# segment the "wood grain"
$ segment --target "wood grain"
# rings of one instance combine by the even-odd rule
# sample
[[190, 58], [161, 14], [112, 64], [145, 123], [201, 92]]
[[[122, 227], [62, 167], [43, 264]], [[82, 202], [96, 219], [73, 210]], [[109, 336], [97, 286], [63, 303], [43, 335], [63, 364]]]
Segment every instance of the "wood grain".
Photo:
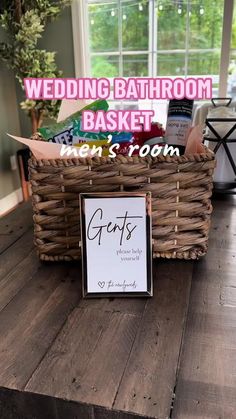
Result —
[[71, 314], [61, 332], [43, 361], [33, 375], [26, 387], [27, 391], [34, 391], [47, 394], [50, 388], [50, 393], [53, 392], [55, 396], [64, 398], [71, 399], [71, 392], [74, 394], [80, 386], [81, 379], [84, 374], [90, 359], [104, 330], [109, 322], [110, 316], [102, 311], [98, 312], [94, 310], [82, 309], [76, 308]]
[[136, 412], [143, 415], [150, 415], [156, 418], [165, 418], [169, 416], [170, 409], [176, 378], [176, 373], [189, 296], [192, 273], [192, 263], [171, 261], [158, 264], [154, 289], [154, 297], [148, 301], [146, 307], [134, 345], [115, 399], [114, 407], [121, 410]]
[[236, 212], [235, 199], [224, 197], [223, 201], [216, 201], [213, 217], [209, 251], [207, 257], [195, 263], [185, 335], [184, 330], [192, 273], [192, 263], [184, 261], [154, 261], [154, 297], [150, 299], [111, 299], [81, 300], [81, 264], [40, 264], [32, 247], [30, 220], [22, 234], [17, 227], [17, 217], [22, 220], [26, 217], [16, 213], [8, 215], [17, 228], [13, 235], [8, 229], [8, 221], [0, 222], [0, 238], [10, 236], [4, 243], [0, 265], [0, 419], [127, 419], [143, 418], [176, 419], [236, 419], [236, 279], [235, 275], [236, 263]]
[[[13, 268], [10, 271], [7, 275], [0, 278], [0, 310], [3, 310], [9, 303], [19, 292], [36, 274], [38, 270], [42, 269], [39, 261], [34, 249], [30, 251], [27, 257], [26, 257]], [[5, 267], [9, 266], [6, 263]], [[3, 265], [3, 272], [5, 269]]]
[[9, 247], [17, 240], [24, 235], [25, 232], [32, 226], [33, 222], [32, 207], [31, 202], [26, 202], [28, 203], [21, 204], [17, 210], [12, 212], [5, 217], [0, 218], [0, 254]]
[[67, 398], [91, 404], [97, 404], [111, 408], [122, 375], [129, 355], [138, 326], [138, 322], [136, 316], [127, 314], [107, 312], [90, 309], [77, 309], [72, 315], [50, 350], [27, 385], [26, 389], [34, 392], [48, 394], [58, 397]]
[[[31, 227], [26, 233], [2, 253], [0, 260], [0, 280], [5, 277], [6, 277], [9, 272], [13, 269], [28, 256], [30, 252], [34, 249], [33, 238], [33, 230]], [[1, 235], [0, 238], [1, 241]]]
[[25, 385], [38, 365], [58, 333], [70, 312], [78, 301], [78, 294], [76, 290], [75, 284], [70, 281], [61, 282], [61, 279], [66, 280], [66, 268], [61, 266], [56, 268], [55, 266], [46, 267], [42, 266], [36, 273], [33, 279], [26, 284], [15, 297], [0, 313], [0, 334], [1, 338], [0, 345], [0, 386], [18, 389], [22, 389]]
[[138, 316], [142, 316], [143, 311], [145, 307], [147, 300], [146, 298], [113, 298], [82, 299], [80, 302], [80, 308], [92, 308], [100, 311], [100, 310], [124, 313], [129, 314], [133, 314]]
[[[96, 419], [135, 419], [141, 417], [136, 415], [118, 411], [112, 411], [99, 406], [94, 407], [87, 404], [68, 401], [66, 400], [53, 398], [46, 396], [28, 392], [23, 392], [4, 388], [0, 388], [0, 409], [1, 419]], [[143, 416], [142, 419], [150, 419], [149, 417]]]
[[235, 200], [229, 197], [218, 203], [213, 216], [213, 223], [210, 242], [215, 244], [210, 248], [206, 258], [195, 266], [193, 278], [187, 325], [176, 390], [172, 419], [236, 419], [236, 314], [235, 310], [236, 302], [236, 278], [235, 274], [236, 266], [236, 225], [235, 221], [236, 211]]

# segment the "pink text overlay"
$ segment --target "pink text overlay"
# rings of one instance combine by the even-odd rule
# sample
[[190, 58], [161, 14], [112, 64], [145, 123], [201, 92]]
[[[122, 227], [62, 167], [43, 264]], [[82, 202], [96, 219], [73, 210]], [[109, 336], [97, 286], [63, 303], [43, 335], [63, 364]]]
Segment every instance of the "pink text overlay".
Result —
[[181, 99], [185, 98], [194, 100], [199, 99], [211, 99], [212, 95], [212, 78], [208, 77], [204, 78], [200, 77], [196, 78], [191, 77], [187, 78], [179, 78], [158, 77], [156, 78], [114, 78], [112, 82], [106, 78], [25, 78], [24, 81], [25, 92], [28, 99], [38, 100], [79, 99], [108, 99], [112, 93], [114, 100], [163, 99]]
[[154, 115], [154, 111], [150, 110], [130, 110], [124, 111], [120, 110], [116, 111], [112, 110], [105, 112], [100, 110], [95, 112], [89, 110], [85, 110], [82, 114], [82, 130], [85, 131], [100, 132], [98, 131], [104, 132], [125, 131], [130, 132], [151, 131], [151, 120]]

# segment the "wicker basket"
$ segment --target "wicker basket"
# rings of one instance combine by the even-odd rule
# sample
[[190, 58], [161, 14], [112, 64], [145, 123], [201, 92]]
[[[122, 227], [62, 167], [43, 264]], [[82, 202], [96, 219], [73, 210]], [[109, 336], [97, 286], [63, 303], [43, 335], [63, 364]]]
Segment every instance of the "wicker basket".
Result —
[[118, 156], [114, 159], [106, 157], [89, 159], [43, 160], [31, 159], [29, 163], [34, 215], [34, 236], [39, 255], [42, 260], [52, 261], [65, 260], [80, 260], [80, 231], [79, 192], [130, 191], [152, 191], [152, 222], [153, 244], [153, 257], [196, 259], [207, 252], [210, 217], [212, 210], [210, 199], [212, 192], [212, 176], [215, 165], [214, 154], [206, 148], [206, 153], [202, 154], [176, 157], [162, 156], [155, 158], [147, 157], [143, 158]]

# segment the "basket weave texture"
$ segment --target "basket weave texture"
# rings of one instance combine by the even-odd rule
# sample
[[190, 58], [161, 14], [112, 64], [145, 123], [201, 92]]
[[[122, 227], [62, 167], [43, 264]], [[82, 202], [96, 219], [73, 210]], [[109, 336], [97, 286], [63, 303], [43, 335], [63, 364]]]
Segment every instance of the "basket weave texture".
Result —
[[148, 156], [144, 158], [119, 156], [113, 159], [106, 157], [98, 157], [82, 159], [38, 160], [31, 158], [29, 165], [32, 190], [32, 197], [34, 216], [34, 239], [40, 259], [49, 261], [68, 260], [77, 260], [81, 258], [80, 243], [80, 226], [79, 193], [84, 192], [141, 191], [152, 191], [152, 219], [153, 257], [197, 259], [206, 253], [208, 244], [208, 238], [212, 208], [210, 200], [213, 186], [212, 177], [215, 164], [214, 154], [206, 148], [206, 153], [179, 157], [161, 156], [154, 158]]

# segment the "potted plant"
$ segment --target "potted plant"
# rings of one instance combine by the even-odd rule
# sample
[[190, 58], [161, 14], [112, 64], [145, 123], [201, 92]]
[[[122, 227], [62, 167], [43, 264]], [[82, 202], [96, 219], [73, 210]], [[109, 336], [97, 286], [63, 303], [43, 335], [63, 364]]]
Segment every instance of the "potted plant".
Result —
[[[51, 52], [38, 48], [38, 41], [42, 36], [47, 22], [57, 17], [60, 13], [63, 7], [70, 4], [70, 0], [0, 0], [0, 25], [5, 30], [6, 36], [6, 42], [0, 42], [0, 59], [4, 61], [10, 69], [12, 69], [23, 90], [24, 88], [24, 78], [31, 77], [44, 77], [53, 78], [62, 76], [62, 72], [58, 70], [55, 60], [55, 52]], [[20, 103], [21, 108], [25, 110], [31, 119], [32, 133], [36, 132], [42, 123], [45, 117], [56, 118], [60, 105], [60, 101], [46, 100], [48, 101], [38, 100], [36, 101], [27, 99]], [[24, 148], [17, 151], [24, 200], [27, 200], [29, 195], [27, 183], [28, 177], [28, 164], [29, 152], [28, 148]]]
[[[38, 40], [42, 37], [47, 22], [57, 17], [60, 13], [63, 7], [68, 6], [71, 0], [60, 0], [56, 1], [50, 0], [1, 0], [0, 7], [0, 25], [6, 30], [7, 42], [0, 42], [0, 57], [15, 74], [23, 90], [24, 88], [24, 78], [30, 77], [51, 78], [62, 76], [62, 72], [58, 70], [55, 60], [55, 52], [50, 52], [37, 47]], [[36, 101], [27, 99], [20, 103], [21, 108], [25, 110], [31, 119], [32, 129], [32, 133], [36, 132], [45, 117], [55, 118], [59, 109], [60, 101], [46, 100], [48, 101], [38, 100]]]

